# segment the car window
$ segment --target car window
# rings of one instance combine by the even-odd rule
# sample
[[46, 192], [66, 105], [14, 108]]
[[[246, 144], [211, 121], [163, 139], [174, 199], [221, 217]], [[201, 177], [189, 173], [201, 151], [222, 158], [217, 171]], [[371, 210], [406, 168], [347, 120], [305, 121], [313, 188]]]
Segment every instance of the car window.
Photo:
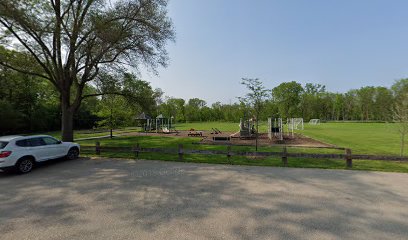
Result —
[[49, 137], [44, 137], [42, 138], [46, 145], [54, 145], [59, 143], [59, 141], [53, 138]]
[[29, 147], [30, 145], [28, 141], [26, 140], [18, 140], [17, 142], [16, 140], [16, 145], [20, 147]]
[[5, 148], [8, 143], [9, 142], [0, 141], [0, 149], [1, 149]]
[[39, 146], [43, 146], [46, 145], [43, 139], [41, 138], [33, 138], [31, 139], [27, 139], [30, 144], [30, 146], [35, 147]]

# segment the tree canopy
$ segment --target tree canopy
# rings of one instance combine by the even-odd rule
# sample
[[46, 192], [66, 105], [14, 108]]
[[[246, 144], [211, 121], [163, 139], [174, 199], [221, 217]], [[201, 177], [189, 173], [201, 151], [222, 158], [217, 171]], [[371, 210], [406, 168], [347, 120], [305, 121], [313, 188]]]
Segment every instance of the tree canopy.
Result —
[[[62, 117], [62, 133], [64, 140], [73, 140], [73, 115], [78, 109], [83, 99], [87, 97], [84, 91], [86, 85], [94, 81], [102, 70], [109, 71], [130, 67], [137, 68], [142, 64], [154, 70], [159, 66], [166, 66], [168, 57], [165, 47], [168, 40], [173, 40], [175, 35], [172, 23], [167, 14], [167, 0], [118, 0], [113, 2], [106, 0], [53, 0], [47, 1], [29, 0], [25, 1], [3, 0], [0, 4], [0, 37], [2, 45], [9, 49], [15, 50], [0, 56], [0, 64], [6, 67], [22, 73], [47, 79], [59, 93], [60, 97]], [[21, 54], [34, 61], [24, 61], [29, 64], [22, 64], [16, 60], [16, 56]]]

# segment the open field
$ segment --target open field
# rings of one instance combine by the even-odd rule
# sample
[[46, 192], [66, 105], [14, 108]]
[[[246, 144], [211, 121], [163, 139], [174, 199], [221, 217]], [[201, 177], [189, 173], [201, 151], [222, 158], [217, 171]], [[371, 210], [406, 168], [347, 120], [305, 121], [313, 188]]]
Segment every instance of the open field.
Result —
[[[161, 148], [177, 148], [179, 144], [183, 144], [185, 149], [218, 150], [226, 150], [226, 146], [218, 145], [203, 145], [193, 144], [199, 142], [201, 138], [187, 138], [163, 136], [121, 136], [113, 139], [100, 139], [101, 146], [134, 147], [138, 142], [142, 147]], [[408, 163], [381, 161], [355, 160], [353, 163], [353, 170], [368, 170], [398, 172], [408, 172]], [[287, 167], [308, 168], [345, 169], [345, 160], [325, 159], [310, 159], [290, 158]], [[275, 166], [279, 167], [283, 166], [280, 157], [264, 157], [254, 158], [239, 156], [235, 156], [230, 159], [232, 159], [232, 164], [241, 165]], [[185, 155], [185, 161], [199, 163], [229, 164], [229, 162], [226, 156], [214, 155], [197, 155]], [[177, 161], [178, 157], [176, 154], [150, 153], [142, 153], [139, 158], [153, 160]], [[288, 152], [319, 153], [343, 153], [343, 151], [332, 149], [288, 148]], [[130, 152], [102, 152], [101, 156], [106, 157], [134, 158], [134, 154]], [[232, 151], [255, 151], [254, 147], [250, 146], [233, 146]], [[260, 147], [258, 151], [282, 151], [280, 146], [272, 147]], [[80, 141], [82, 146], [95, 146], [95, 140]], [[86, 151], [82, 151], [83, 156], [95, 156], [95, 150]]]
[[[389, 155], [399, 155], [400, 151], [400, 140], [396, 124], [388, 123], [323, 123], [319, 125], [313, 125], [305, 124], [305, 130], [299, 132], [309, 137], [328, 143], [343, 147], [350, 148], [352, 149], [354, 153], [366, 154]], [[408, 152], [408, 143], [407, 141], [406, 148]]]
[[408, 194], [406, 174], [350, 171], [330, 171], [318, 169], [299, 169], [201, 164], [168, 162], [101, 159], [80, 159], [72, 161], [66, 161], [50, 163], [26, 175], [18, 176], [0, 173], [0, 189], [8, 189], [0, 192], [0, 239], [16, 240], [25, 239], [37, 240], [60, 239], [263, 239], [405, 239], [408, 234]]
[[[323, 123], [319, 125], [310, 125], [307, 123], [304, 124], [305, 130], [296, 132], [323, 142], [335, 145], [339, 147], [351, 148], [354, 153], [365, 154], [390, 155], [399, 155], [400, 151], [400, 140], [396, 124], [390, 123], [345, 123], [338, 122], [334, 123]], [[177, 127], [184, 130], [192, 128], [203, 130], [210, 130], [213, 126], [225, 131], [239, 131], [238, 123], [230, 123], [206, 122], [204, 123], [196, 123], [178, 124]], [[260, 125], [260, 132], [267, 132], [267, 123], [263, 122]], [[408, 153], [408, 141], [406, 141], [406, 148]]]
[[[400, 139], [395, 124], [389, 123], [323, 123], [319, 125], [313, 125], [305, 124], [305, 130], [296, 132], [320, 141], [341, 147], [349, 148], [353, 149], [353, 153], [366, 154], [389, 155], [399, 155], [400, 151]], [[179, 123], [175, 125], [177, 130], [187, 130], [191, 129], [209, 131], [216, 127], [222, 131], [235, 132], [239, 131], [238, 123], [220, 122], [198, 122], [196, 123]], [[108, 131], [100, 132], [95, 132], [90, 130], [75, 131], [75, 139], [102, 136], [110, 135]], [[114, 135], [124, 134], [131, 132], [140, 131], [140, 128], [126, 128], [114, 131]], [[263, 121], [260, 125], [260, 132], [267, 132], [267, 124]], [[49, 132], [48, 134], [52, 135], [58, 138], [60, 137], [60, 132]], [[406, 148], [408, 153], [408, 140]]]
[[[305, 130], [297, 132], [315, 139], [341, 147], [351, 148], [355, 154], [399, 155], [399, 141], [394, 124], [378, 123], [323, 123], [320, 125], [313, 125], [305, 124]], [[166, 135], [150, 136], [129, 136], [133, 133], [139, 131], [139, 128], [127, 128], [114, 131], [114, 134], [120, 136], [113, 139], [100, 139], [101, 146], [133, 147], [138, 143], [143, 147], [166, 148], [177, 148], [178, 144], [183, 144], [184, 148], [189, 149], [214, 150], [225, 150], [227, 146], [207, 145], [196, 145], [202, 138], [182, 137], [175, 137]], [[353, 169], [358, 170], [370, 170], [400, 172], [408, 172], [408, 163], [356, 160], [353, 164]], [[298, 159], [289, 159], [289, 167], [341, 169], [345, 168], [344, 160]], [[238, 123], [216, 122], [202, 122], [200, 123], [183, 123], [175, 125], [178, 130], [187, 130], [192, 129], [207, 131], [211, 131], [212, 128], [217, 128], [223, 131], [235, 132], [239, 130]], [[253, 159], [245, 157], [233, 156], [233, 164], [248, 165], [273, 166], [282, 166], [281, 159], [276, 157], [269, 157]], [[192, 155], [187, 155], [186, 160], [190, 162], [205, 163], [218, 163], [225, 164], [229, 162], [226, 156]], [[331, 149], [289, 148], [288, 152], [317, 153], [345, 153], [341, 150]], [[141, 154], [141, 158], [146, 159], [173, 161], [177, 159], [177, 155], [153, 153]], [[109, 132], [78, 131], [74, 134], [76, 138], [83, 138], [99, 136], [107, 136]], [[132, 153], [103, 152], [101, 156], [110, 157], [115, 157], [130, 158], [134, 157]], [[274, 146], [260, 147], [260, 151], [280, 151], [282, 146], [276, 145]], [[233, 146], [233, 151], [254, 151], [254, 147], [248, 146]], [[97, 140], [88, 140], [80, 142], [82, 146], [94, 146]], [[94, 151], [83, 151], [84, 156], [94, 156]], [[266, 131], [267, 125], [263, 122], [260, 126], [261, 131]], [[50, 134], [58, 137], [59, 132], [54, 132]]]

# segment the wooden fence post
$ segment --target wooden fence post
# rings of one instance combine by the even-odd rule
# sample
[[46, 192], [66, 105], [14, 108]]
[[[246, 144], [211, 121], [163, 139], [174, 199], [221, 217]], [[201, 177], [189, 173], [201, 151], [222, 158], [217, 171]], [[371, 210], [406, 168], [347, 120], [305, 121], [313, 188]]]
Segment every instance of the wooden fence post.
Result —
[[134, 150], [135, 154], [135, 158], [138, 159], [139, 159], [140, 145], [141, 144], [137, 143], [135, 149]]
[[348, 149], [345, 150], [345, 154], [346, 166], [348, 168], [352, 168], [352, 153], [351, 149], [346, 148]]
[[178, 148], [179, 161], [183, 161], [183, 146], [184, 145], [180, 144], [179, 143]]
[[287, 167], [288, 163], [287, 152], [287, 148], [286, 145], [283, 149], [282, 158], [282, 162], [284, 167]]
[[96, 155], [100, 155], [101, 152], [100, 143], [101, 142], [97, 141], [95, 147]]
[[227, 155], [228, 163], [231, 164], [232, 164], [231, 157], [231, 147], [229, 144], [227, 147]]

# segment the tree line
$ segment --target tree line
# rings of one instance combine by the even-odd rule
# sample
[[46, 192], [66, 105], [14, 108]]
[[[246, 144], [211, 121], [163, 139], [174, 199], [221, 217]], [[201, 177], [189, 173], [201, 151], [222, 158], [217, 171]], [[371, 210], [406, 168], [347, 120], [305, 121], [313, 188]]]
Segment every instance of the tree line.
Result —
[[[282, 83], [269, 91], [269, 96], [263, 103], [263, 108], [259, 115], [260, 120], [266, 120], [270, 117], [292, 118], [290, 117], [302, 118], [306, 121], [317, 118], [326, 121], [393, 121], [395, 107], [398, 102], [408, 94], [408, 79], [400, 79], [393, 84], [390, 88], [368, 86], [350, 90], [345, 93], [336, 93], [327, 91], [325, 85], [308, 83], [302, 86], [300, 83], [294, 81]], [[167, 97], [159, 106], [158, 110], [166, 116], [174, 116], [178, 122], [211, 121], [223, 121], [238, 122], [240, 118], [246, 115], [253, 115], [251, 108], [244, 102], [238, 101], [231, 104], [225, 104], [218, 102], [208, 105], [205, 100], [195, 98], [187, 100], [179, 98]]]
[[[87, 94], [95, 96], [84, 99], [81, 105], [74, 115], [73, 122], [75, 129], [112, 128], [127, 126], [133, 126], [135, 123], [135, 116], [144, 111], [149, 112], [157, 112], [156, 97], [160, 91], [153, 89], [149, 83], [138, 78], [133, 74], [127, 73], [112, 75], [100, 74], [95, 81], [95, 85], [89, 85], [83, 90]], [[28, 133], [60, 130], [62, 114], [60, 104], [60, 97], [51, 83], [39, 77], [21, 73], [5, 68], [0, 68], [0, 107], [1, 111], [0, 124], [0, 135], [20, 133]], [[109, 91], [113, 94], [98, 95], [102, 91]]]
[[[195, 98], [185, 100], [181, 98], [167, 97], [161, 89], [153, 89], [149, 83], [140, 79], [131, 73], [115, 74], [100, 74], [94, 84], [86, 87], [85, 92], [90, 95], [96, 95], [85, 99], [74, 116], [74, 129], [109, 128], [116, 128], [137, 125], [136, 117], [143, 112], [152, 117], [162, 114], [166, 117], [173, 117], [176, 122], [216, 121], [237, 122], [244, 116], [254, 116], [251, 107], [238, 98], [236, 102], [228, 104], [217, 102], [210, 105], [203, 99]], [[399, 79], [390, 88], [382, 87], [363, 87], [359, 89], [352, 89], [345, 93], [335, 93], [327, 91], [325, 85], [307, 83], [303, 86], [295, 81], [282, 83], [272, 89], [267, 91], [269, 96], [263, 103], [262, 109], [259, 113], [260, 120], [265, 120], [269, 117], [302, 117], [306, 121], [315, 118], [327, 121], [393, 121], [395, 108], [398, 102], [402, 102], [408, 93], [408, 79]], [[62, 115], [60, 105], [59, 96], [50, 82], [35, 76], [21, 73], [2, 67], [0, 71], [0, 107], [1, 111], [0, 126], [0, 134], [13, 133], [51, 131], [60, 129]], [[109, 92], [113, 93], [99, 96], [97, 92]]]

